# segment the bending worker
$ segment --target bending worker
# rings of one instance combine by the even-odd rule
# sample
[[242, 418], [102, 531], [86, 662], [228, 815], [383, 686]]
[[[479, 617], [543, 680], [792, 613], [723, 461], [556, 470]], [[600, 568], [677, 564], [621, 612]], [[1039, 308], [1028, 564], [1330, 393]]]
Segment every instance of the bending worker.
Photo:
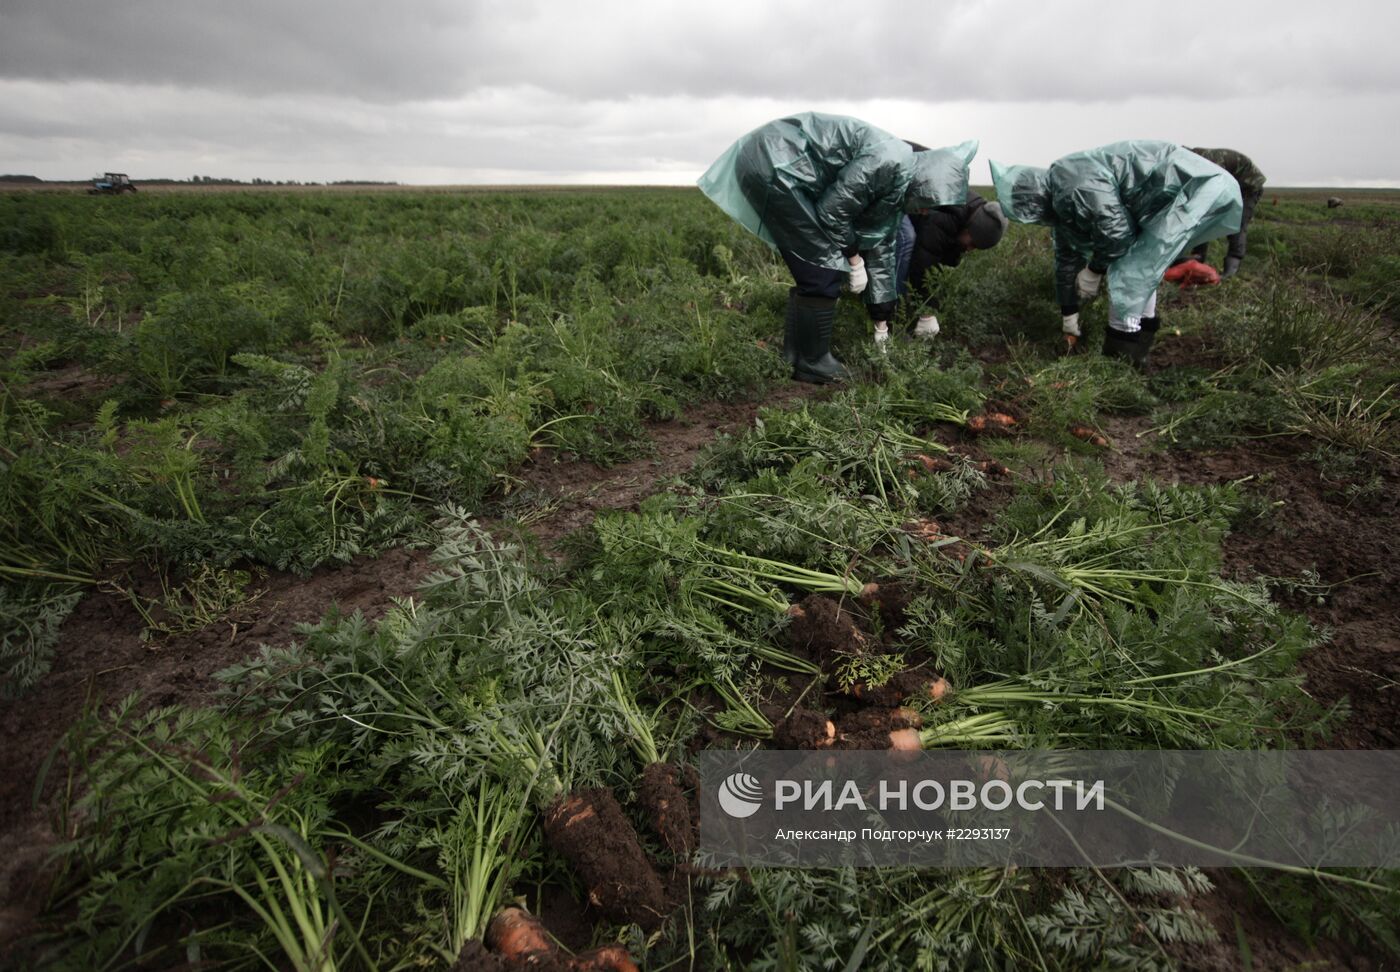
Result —
[[736, 221], [778, 250], [796, 282], [788, 294], [783, 353], [798, 380], [821, 383], [845, 380], [848, 370], [829, 353], [837, 299], [843, 285], [864, 298], [873, 320], [888, 321], [897, 301], [896, 239], [905, 214], [963, 202], [967, 196], [968, 168], [977, 143], [916, 153], [908, 143], [863, 121], [850, 117], [808, 112], [770, 122], [738, 140], [698, 180], [701, 190]]
[[1001, 240], [1008, 222], [999, 203], [985, 201], [978, 193], [969, 191], [966, 201], [959, 205], [945, 206], [906, 217], [913, 237], [912, 252], [908, 273], [908, 289], [914, 293], [914, 299], [923, 301], [923, 311], [916, 322], [913, 333], [918, 338], [931, 338], [939, 333], [940, 324], [926, 295], [929, 273], [934, 267], [947, 268], [958, 267], [965, 252], [992, 248]]
[[[1235, 179], [1241, 191], [1243, 207], [1239, 231], [1227, 237], [1227, 253], [1221, 274], [1221, 278], [1229, 278], [1238, 271], [1246, 252], [1247, 229], [1263, 193], [1266, 177], [1249, 157], [1233, 149], [1192, 147], [1191, 151], [1221, 167]], [[1194, 257], [1201, 262], [1206, 262], [1208, 243], [1202, 243], [1195, 249]]]
[[1156, 310], [1156, 291], [1164, 273], [1179, 254], [1206, 241], [1239, 231], [1243, 203], [1237, 182], [1219, 166], [1172, 142], [1132, 139], [1068, 155], [1044, 169], [991, 163], [992, 177], [1004, 211], [1012, 220], [1051, 226], [1056, 266], [1056, 287], [1065, 333], [1072, 341], [1080, 336], [1079, 301], [1095, 298], [1107, 275], [1110, 311], [1103, 353], [1145, 367], [1160, 322]]

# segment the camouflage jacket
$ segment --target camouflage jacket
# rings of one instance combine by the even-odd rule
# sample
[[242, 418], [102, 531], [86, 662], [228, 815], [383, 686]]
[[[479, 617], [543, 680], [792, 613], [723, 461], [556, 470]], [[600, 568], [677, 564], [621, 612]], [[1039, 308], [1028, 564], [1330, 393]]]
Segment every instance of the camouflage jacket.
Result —
[[1250, 158], [1237, 150], [1221, 148], [1208, 148], [1192, 147], [1190, 150], [1223, 168], [1235, 178], [1245, 196], [1256, 196], [1262, 193], [1266, 180], [1265, 175]]

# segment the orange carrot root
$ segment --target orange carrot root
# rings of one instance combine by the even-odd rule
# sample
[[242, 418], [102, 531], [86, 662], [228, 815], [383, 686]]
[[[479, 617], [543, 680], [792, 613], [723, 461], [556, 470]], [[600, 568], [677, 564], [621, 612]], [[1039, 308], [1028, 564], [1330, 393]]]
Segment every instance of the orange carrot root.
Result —
[[485, 942], [488, 948], [512, 962], [526, 959], [530, 956], [554, 952], [556, 947], [539, 919], [516, 907], [503, 908], [492, 920], [485, 935]]
[[599, 948], [574, 958], [570, 963], [570, 967], [578, 972], [638, 972], [638, 968], [622, 945], [611, 945]]
[[951, 688], [950, 683], [943, 677], [936, 679], [928, 686], [927, 693], [929, 698], [936, 702], [942, 701], [948, 694]]
[[912, 728], [908, 728], [891, 731], [888, 736], [890, 750], [909, 752], [922, 750], [922, 743], [918, 731]]
[[1104, 436], [1092, 428], [1078, 424], [1070, 429], [1070, 433], [1077, 438], [1094, 446], [1105, 447], [1109, 446], [1109, 440]]

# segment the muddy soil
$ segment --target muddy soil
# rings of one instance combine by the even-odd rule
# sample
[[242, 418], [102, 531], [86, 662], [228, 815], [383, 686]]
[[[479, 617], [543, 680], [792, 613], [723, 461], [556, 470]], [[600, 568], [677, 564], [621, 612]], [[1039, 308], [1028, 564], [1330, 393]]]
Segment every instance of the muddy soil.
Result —
[[[1345, 701], [1351, 714], [1325, 742], [1331, 748], [1400, 748], [1400, 584], [1394, 549], [1400, 541], [1400, 465], [1380, 462], [1371, 468], [1377, 484], [1363, 493], [1348, 492], [1349, 482], [1327, 480], [1322, 469], [1304, 457], [1313, 447], [1303, 440], [1280, 439], [1217, 450], [1193, 452], [1157, 449], [1135, 434], [1147, 425], [1142, 418], [1108, 423], [1116, 447], [1103, 458], [1114, 479], [1126, 480], [1150, 476], [1162, 482], [1201, 485], [1241, 482], [1275, 504], [1269, 517], [1230, 534], [1224, 546], [1225, 574], [1243, 579], [1264, 576], [1283, 579], [1274, 596], [1287, 607], [1302, 613], [1331, 636], [1303, 659], [1307, 691], [1326, 708]], [[1303, 583], [1304, 572], [1315, 572], [1315, 580]]]
[[[1185, 972], [1237, 972], [1253, 970], [1291, 970], [1311, 972], [1387, 972], [1396, 968], [1395, 960], [1361, 954], [1352, 946], [1325, 938], [1307, 944], [1280, 927], [1280, 920], [1239, 873], [1231, 870], [1208, 869], [1207, 874], [1216, 887], [1212, 893], [1194, 897], [1188, 905], [1208, 919], [1220, 935], [1217, 942], [1202, 945], [1167, 947]], [[1250, 955], [1247, 961], [1241, 946], [1241, 940]]]
[[[427, 551], [394, 550], [377, 557], [362, 557], [341, 568], [320, 568], [308, 577], [280, 573], [261, 577], [249, 590], [250, 598], [218, 622], [195, 632], [143, 642], [144, 622], [124, 595], [101, 590], [87, 595], [63, 626], [52, 671], [27, 695], [0, 710], [0, 729], [6, 744], [0, 748], [0, 957], [9, 941], [26, 932], [42, 903], [53, 874], [43, 865], [56, 838], [52, 830], [54, 783], [63, 773], [56, 767], [44, 792], [32, 799], [40, 766], [85, 707], [106, 705], [137, 691], [152, 705], [208, 703], [216, 693], [212, 674], [255, 653], [262, 644], [281, 646], [293, 641], [297, 624], [318, 621], [334, 605], [346, 615], [360, 609], [371, 621], [386, 613], [392, 598], [410, 595], [430, 569]], [[746, 429], [760, 408], [830, 395], [832, 388], [787, 382], [759, 401], [702, 404], [674, 421], [655, 423], [648, 428], [653, 440], [652, 457], [604, 469], [590, 463], [561, 461], [552, 453], [540, 453], [519, 472], [520, 488], [496, 502], [496, 510], [543, 509], [525, 527], [551, 552], [557, 539], [590, 522], [599, 509], [630, 508], [659, 489], [660, 480], [689, 471], [699, 453], [719, 432]], [[88, 391], [93, 378], [73, 368], [51, 375], [55, 390]]]
[[371, 620], [385, 614], [392, 597], [409, 595], [429, 569], [427, 551], [395, 549], [376, 557], [361, 557], [343, 567], [319, 569], [307, 577], [281, 573], [267, 576], [249, 590], [250, 597], [219, 622], [190, 633], [142, 641], [143, 620], [125, 595], [100, 589], [85, 596], [62, 627], [52, 670], [33, 691], [0, 709], [0, 733], [7, 742], [0, 749], [0, 947], [28, 924], [41, 904], [52, 874], [44, 862], [56, 838], [50, 826], [63, 773], [61, 761], [55, 765], [41, 794], [34, 794], [40, 767], [84, 709], [104, 707], [136, 691], [152, 705], [201, 704], [212, 700], [216, 687], [211, 674], [255, 653], [261, 644], [284, 645], [294, 640], [296, 625], [321, 619], [333, 604], [346, 614], [359, 610]]
[[634, 510], [641, 501], [663, 489], [665, 480], [689, 472], [702, 449], [711, 444], [720, 433], [735, 433], [748, 428], [762, 407], [789, 407], [804, 399], [817, 399], [831, 395], [832, 387], [793, 382], [779, 387], [762, 401], [700, 404], [672, 421], [653, 423], [648, 430], [653, 442], [652, 456], [607, 467], [579, 460], [570, 461], [548, 450], [538, 450], [528, 463], [515, 474], [520, 483], [490, 511], [496, 517], [527, 513], [522, 526], [552, 554], [561, 538], [590, 524], [599, 511]]

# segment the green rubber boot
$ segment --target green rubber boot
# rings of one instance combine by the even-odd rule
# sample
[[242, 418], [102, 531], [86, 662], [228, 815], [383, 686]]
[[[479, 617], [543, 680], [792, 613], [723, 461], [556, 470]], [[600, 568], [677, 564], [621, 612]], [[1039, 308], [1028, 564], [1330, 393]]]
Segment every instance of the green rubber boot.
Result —
[[793, 376], [796, 380], [820, 384], [840, 382], [849, 378], [850, 374], [844, 365], [829, 353], [837, 300], [817, 297], [792, 296], [789, 305], [794, 314], [793, 335], [796, 353]]

